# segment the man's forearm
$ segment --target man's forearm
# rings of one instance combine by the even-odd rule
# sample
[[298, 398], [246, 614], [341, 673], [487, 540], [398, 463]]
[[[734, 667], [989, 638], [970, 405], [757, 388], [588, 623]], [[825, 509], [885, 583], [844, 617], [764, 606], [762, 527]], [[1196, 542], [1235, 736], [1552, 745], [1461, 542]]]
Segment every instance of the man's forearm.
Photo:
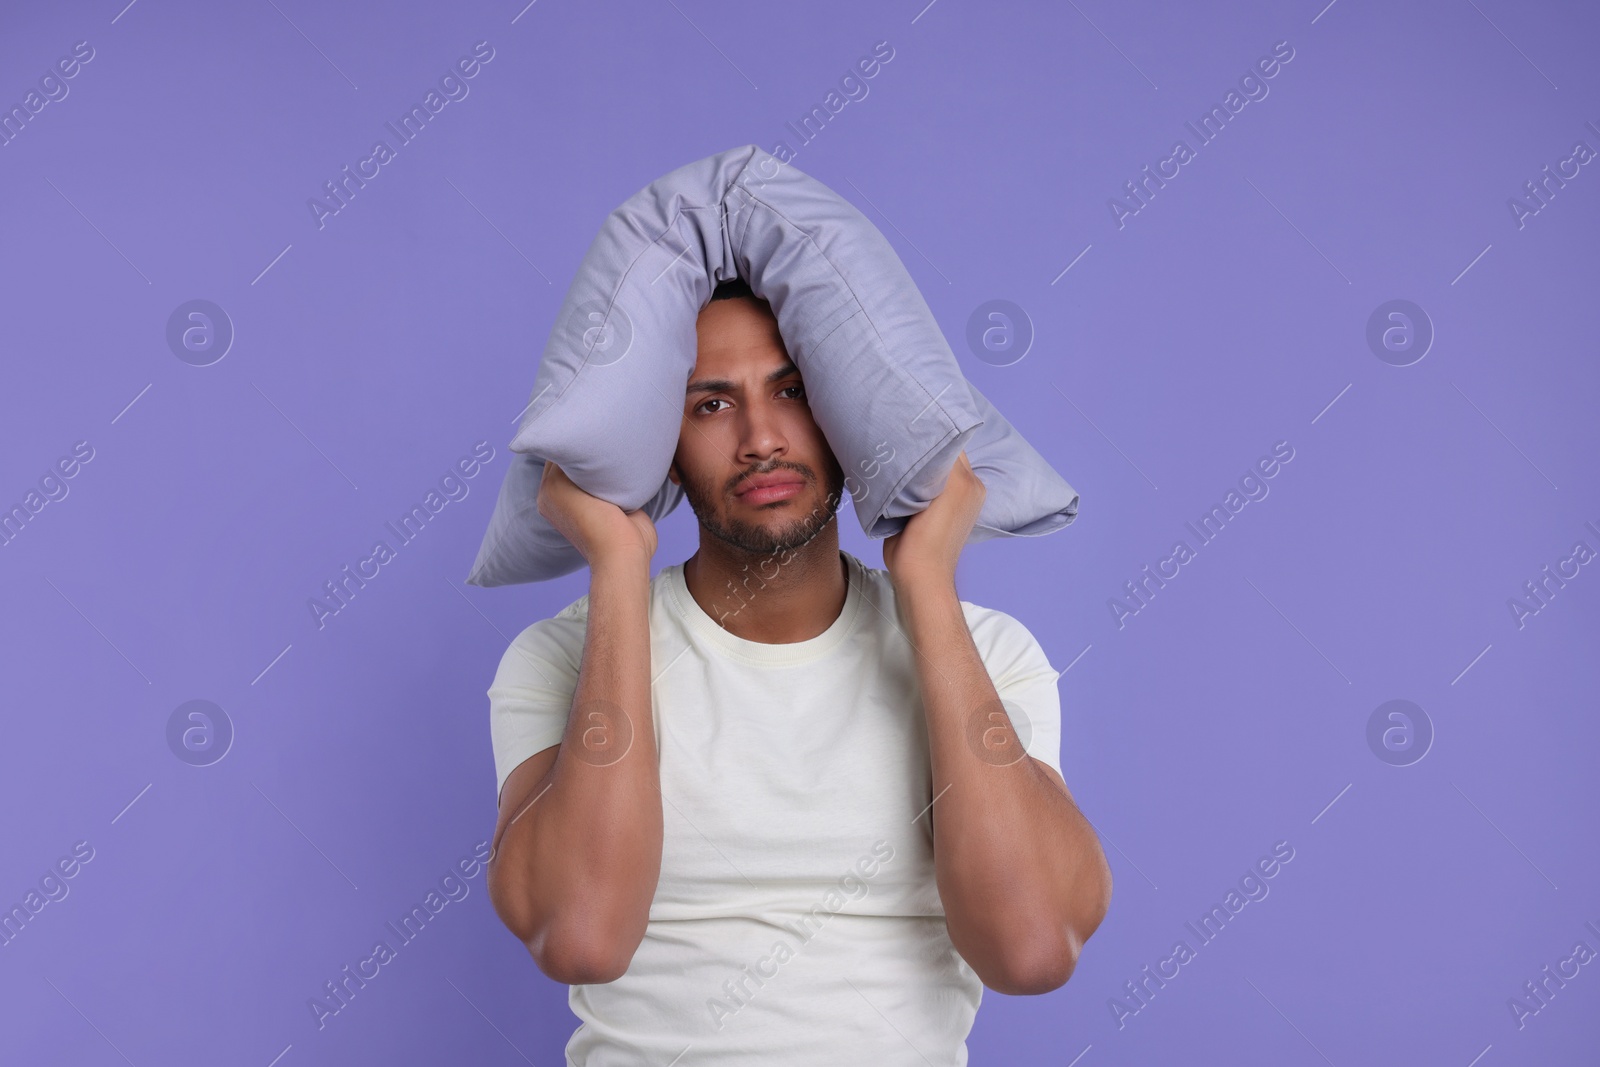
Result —
[[1110, 875], [1092, 827], [1048, 770], [1024, 754], [975, 645], [953, 584], [931, 581], [896, 589], [900, 613], [915, 651], [930, 742], [936, 877], [952, 943], [986, 983], [1003, 992], [1041, 992], [1064, 983], [1075, 964], [1078, 950], [1103, 917], [1109, 899]]
[[650, 689], [649, 560], [632, 558], [599, 564], [591, 573], [587, 627], [580, 671], [566, 732], [553, 766], [501, 838], [499, 853], [513, 891], [526, 903], [528, 947], [546, 970], [606, 982], [621, 973], [643, 936], [661, 865], [662, 814]]

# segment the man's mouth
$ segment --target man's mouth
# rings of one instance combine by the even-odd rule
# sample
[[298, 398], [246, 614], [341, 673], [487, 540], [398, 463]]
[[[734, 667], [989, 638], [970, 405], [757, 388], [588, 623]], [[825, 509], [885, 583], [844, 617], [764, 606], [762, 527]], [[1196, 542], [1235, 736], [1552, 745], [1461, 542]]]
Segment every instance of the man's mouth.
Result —
[[746, 504], [759, 505], [790, 498], [797, 494], [805, 485], [804, 480], [792, 473], [776, 473], [752, 476], [744, 481], [736, 492], [736, 496]]

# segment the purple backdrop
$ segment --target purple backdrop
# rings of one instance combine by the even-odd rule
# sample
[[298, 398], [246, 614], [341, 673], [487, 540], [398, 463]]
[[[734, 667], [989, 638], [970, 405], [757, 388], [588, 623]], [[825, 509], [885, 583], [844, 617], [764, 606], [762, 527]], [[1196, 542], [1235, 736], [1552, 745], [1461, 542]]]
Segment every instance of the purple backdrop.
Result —
[[[734, 2], [386, 4], [111, 2], [8, 6], [0, 19], [0, 209], [5, 387], [0, 398], [0, 661], [5, 673], [0, 1061], [93, 1064], [557, 1063], [576, 1020], [491, 910], [471, 855], [494, 825], [486, 688], [509, 636], [585, 592], [586, 576], [490, 591], [464, 586], [553, 315], [603, 215], [653, 178], [714, 151], [758, 142], [853, 200], [894, 242], [974, 381], [1083, 494], [1076, 525], [1041, 540], [981, 543], [963, 560], [962, 597], [1019, 616], [1062, 670], [1064, 772], [1115, 870], [1112, 909], [1065, 988], [1035, 999], [987, 994], [970, 1042], [974, 1063], [1589, 1064], [1600, 1052], [1600, 861], [1595, 844], [1600, 515], [1595, 412], [1600, 15], [1554, 2], [1127, 4], [817, 4], [756, 14]], [[682, 507], [664, 525], [658, 568], [694, 550], [694, 518]], [[338, 602], [326, 593], [382, 541], [395, 553]], [[430, 898], [438, 910], [406, 941], [387, 926]], [[877, 567], [882, 556], [843, 515], [844, 546]], [[326, 992], [347, 966], [374, 974], [339, 1003]], [[869, 79], [844, 79], [882, 41], [893, 54]], [[429, 499], [438, 510], [402, 537], [389, 525]], [[475, 447], [491, 458], [469, 478], [446, 478]], [[394, 958], [363, 965], [381, 938]]]

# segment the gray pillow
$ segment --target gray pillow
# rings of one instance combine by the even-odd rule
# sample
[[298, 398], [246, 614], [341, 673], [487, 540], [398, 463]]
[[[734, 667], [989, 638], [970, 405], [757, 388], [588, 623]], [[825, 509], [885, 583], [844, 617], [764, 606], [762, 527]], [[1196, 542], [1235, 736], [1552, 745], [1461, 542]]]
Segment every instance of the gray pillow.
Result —
[[514, 455], [467, 583], [487, 587], [557, 578], [585, 565], [581, 555], [536, 510], [544, 460], [552, 459], [584, 490], [628, 510], [643, 508], [657, 522], [677, 506], [683, 492], [667, 478], [681, 426], [684, 389], [697, 360], [696, 320], [718, 282], [741, 276], [772, 308], [787, 349], [805, 380], [810, 409], [844, 471], [861, 528], [872, 539], [894, 535], [938, 494], [962, 449], [986, 487], [985, 502], [969, 543], [999, 536], [1038, 536], [1067, 526], [1077, 514], [1078, 495], [965, 378], [935, 319], [892, 247], [873, 224], [834, 191], [751, 144], [680, 167], [639, 191], [608, 216], [580, 265], [543, 351], [532, 394], [510, 448]]

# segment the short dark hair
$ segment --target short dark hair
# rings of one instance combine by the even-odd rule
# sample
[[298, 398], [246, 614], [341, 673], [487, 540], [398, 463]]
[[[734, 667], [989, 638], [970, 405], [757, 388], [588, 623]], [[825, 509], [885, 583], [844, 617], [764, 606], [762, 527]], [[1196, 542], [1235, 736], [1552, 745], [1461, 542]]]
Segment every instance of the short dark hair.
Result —
[[762, 299], [755, 295], [745, 280], [741, 277], [736, 277], [720, 282], [713, 291], [710, 299], [713, 301], [730, 299], [742, 297], [757, 300]]

